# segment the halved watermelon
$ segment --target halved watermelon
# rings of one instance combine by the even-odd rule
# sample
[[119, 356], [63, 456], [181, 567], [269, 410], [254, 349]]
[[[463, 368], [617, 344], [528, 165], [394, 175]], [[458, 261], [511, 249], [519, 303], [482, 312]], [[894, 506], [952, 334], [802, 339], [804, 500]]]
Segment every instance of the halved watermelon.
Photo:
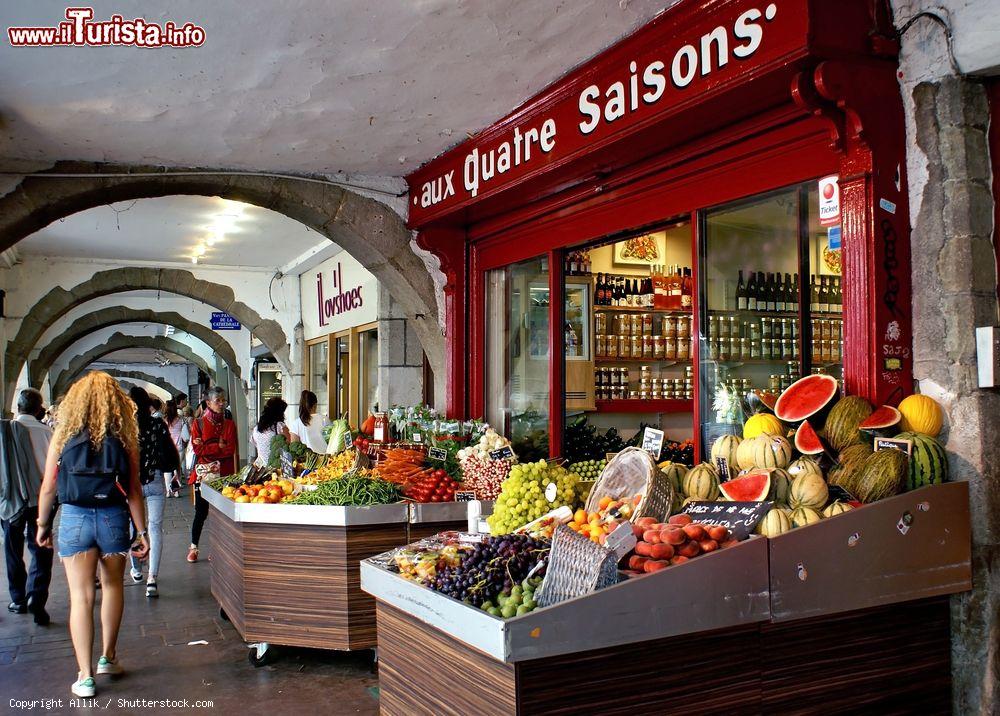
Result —
[[795, 432], [794, 444], [796, 449], [803, 455], [817, 455], [825, 452], [825, 447], [820, 436], [812, 427], [808, 420], [804, 420]]
[[719, 490], [725, 500], [743, 502], [754, 502], [766, 500], [770, 492], [770, 472], [766, 470], [754, 470], [744, 475], [720, 484]]
[[788, 423], [798, 423], [808, 418], [812, 418], [815, 426], [820, 428], [828, 411], [836, 401], [839, 393], [839, 385], [833, 376], [826, 374], [814, 374], [797, 380], [781, 393], [774, 406], [774, 413], [781, 420]]
[[899, 432], [899, 424], [901, 420], [901, 414], [899, 410], [892, 406], [884, 405], [875, 410], [870, 416], [859, 425], [859, 430], [871, 438], [878, 437], [891, 437]]

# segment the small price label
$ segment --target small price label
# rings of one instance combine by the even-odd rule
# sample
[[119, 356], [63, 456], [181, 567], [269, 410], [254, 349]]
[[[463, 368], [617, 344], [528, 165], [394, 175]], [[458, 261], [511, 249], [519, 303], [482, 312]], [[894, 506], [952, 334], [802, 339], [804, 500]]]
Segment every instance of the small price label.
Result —
[[607, 452], [609, 453], [606, 453], [606, 459], [605, 457], [606, 462], [611, 462], [618, 453], [611, 452]]
[[891, 449], [903, 452], [909, 457], [912, 455], [912, 441], [907, 439], [885, 438], [875, 438], [874, 443], [874, 451]]
[[664, 440], [664, 431], [648, 427], [643, 432], [642, 445], [642, 449], [649, 453], [655, 461], [659, 460]]
[[723, 457], [719, 457], [715, 459], [720, 481], [729, 481], [731, 473], [727, 458]]
[[430, 447], [428, 450], [428, 455], [429, 459], [444, 462], [447, 458], [448, 453], [446, 449], [438, 447]]
[[503, 447], [489, 452], [490, 460], [500, 460], [515, 457], [511, 446], [505, 446]]
[[558, 494], [558, 489], [556, 483], [551, 483], [546, 486], [544, 494], [546, 499], [551, 503], [555, 502]]
[[471, 502], [476, 500], [476, 493], [473, 491], [455, 491], [455, 502]]
[[419, 444], [422, 443], [422, 434], [418, 432], [414, 432], [412, 435], [412, 441]]
[[343, 445], [345, 450], [350, 450], [353, 446], [353, 437], [350, 431], [346, 431], [343, 437]]
[[635, 547], [637, 540], [634, 534], [630, 523], [626, 521], [622, 523], [613, 531], [607, 535], [604, 546], [608, 549], [614, 551], [619, 560]]

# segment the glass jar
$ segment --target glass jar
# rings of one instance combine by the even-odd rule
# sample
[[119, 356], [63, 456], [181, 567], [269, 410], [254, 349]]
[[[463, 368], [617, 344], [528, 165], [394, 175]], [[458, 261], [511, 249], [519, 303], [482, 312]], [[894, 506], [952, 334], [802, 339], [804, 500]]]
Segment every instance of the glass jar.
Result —
[[669, 340], [675, 338], [677, 334], [677, 325], [674, 317], [668, 315], [662, 317], [662, 335]]
[[772, 336], [772, 319], [769, 317], [761, 317], [761, 337], [764, 339], [770, 339]]
[[677, 338], [688, 338], [691, 334], [691, 320], [690, 316], [681, 316], [676, 319], [677, 329]]
[[740, 344], [740, 359], [745, 360], [750, 359], [750, 342], [748, 338], [739, 338]]
[[748, 321], [749, 335], [751, 341], [759, 341], [761, 338], [761, 329], [760, 324], [756, 321], [751, 319]]
[[782, 339], [781, 344], [782, 348], [781, 351], [781, 355], [782, 359], [787, 360], [792, 359], [793, 355], [792, 344], [794, 343], [789, 339]]
[[709, 351], [709, 360], [719, 360], [719, 339], [713, 339], [708, 341]]
[[774, 393], [780, 392], [781, 388], [781, 375], [773, 374], [769, 376], [768, 388], [769, 392]]
[[676, 341], [676, 360], [680, 361], [689, 359], [690, 355], [690, 351], [691, 341], [689, 337], [681, 337], [679, 336]]
[[761, 358], [761, 343], [759, 339], [756, 340], [752, 339], [750, 341], [750, 359], [756, 360]]
[[642, 322], [642, 315], [637, 313], [628, 316], [630, 327], [630, 335], [635, 336], [641, 336], [643, 331]]
[[602, 358], [606, 356], [606, 336], [603, 334], [595, 334], [595, 356], [598, 358]]
[[677, 360], [677, 341], [676, 337], [664, 337], [664, 356], [665, 360]]
[[663, 360], [665, 357], [665, 349], [663, 336], [657, 335], [652, 337], [653, 341], [653, 358], [657, 360]]
[[720, 337], [718, 341], [718, 360], [722, 361], [726, 361], [730, 360], [730, 343], [729, 339]]
[[653, 337], [650, 335], [644, 335], [642, 338], [642, 358], [653, 358], [654, 354]]
[[376, 412], [374, 415], [373, 442], [389, 442], [390, 438], [389, 423], [387, 413], [383, 412]]
[[606, 337], [605, 356], [612, 359], [618, 357], [618, 337], [613, 334]]
[[626, 358], [631, 357], [629, 337], [628, 335], [618, 335], [618, 358]]
[[647, 336], [653, 336], [653, 314], [646, 313], [641, 315], [642, 335]]
[[718, 317], [710, 315], [708, 318], [708, 334], [710, 338], [718, 338]]
[[643, 358], [643, 338], [640, 333], [630, 336], [629, 345], [630, 356], [633, 358]]
[[731, 338], [737, 338], [742, 337], [740, 331], [740, 323], [735, 315], [728, 318], [729, 328], [729, 334]]
[[602, 312], [595, 314], [595, 334], [607, 334], [607, 314]]
[[763, 360], [769, 360], [772, 358], [771, 345], [771, 340], [766, 338], [761, 340], [760, 345], [760, 358]]
[[725, 338], [729, 339], [730, 333], [730, 324], [728, 320], [723, 316], [718, 316], [718, 325], [717, 334], [720, 339]]

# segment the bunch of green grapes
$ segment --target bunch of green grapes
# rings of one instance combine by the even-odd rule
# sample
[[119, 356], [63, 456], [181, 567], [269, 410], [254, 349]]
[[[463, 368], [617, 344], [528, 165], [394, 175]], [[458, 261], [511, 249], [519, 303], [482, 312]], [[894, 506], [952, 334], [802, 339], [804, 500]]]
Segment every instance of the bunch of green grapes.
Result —
[[583, 480], [596, 480], [603, 471], [607, 463], [604, 458], [599, 460], [588, 460], [582, 461], [569, 465], [569, 469], [578, 475]]
[[537, 606], [535, 599], [535, 593], [543, 580], [542, 576], [523, 580], [509, 589], [505, 589], [497, 598], [495, 603], [490, 600], [485, 601], [480, 608], [493, 616], [500, 617], [505, 619], [526, 614], [534, 610]]
[[[501, 485], [501, 491], [495, 502], [494, 512], [487, 520], [493, 535], [509, 534], [520, 527], [563, 505], [573, 507], [576, 500], [576, 490], [579, 476], [563, 467], [541, 460], [536, 462], [517, 464], [512, 467], [509, 475]], [[553, 483], [556, 488], [548, 488]]]

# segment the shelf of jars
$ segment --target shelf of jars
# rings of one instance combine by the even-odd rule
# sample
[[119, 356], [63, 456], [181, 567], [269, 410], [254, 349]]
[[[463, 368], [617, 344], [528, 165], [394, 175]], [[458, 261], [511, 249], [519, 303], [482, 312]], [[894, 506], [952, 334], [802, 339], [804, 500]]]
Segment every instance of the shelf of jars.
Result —
[[605, 364], [610, 365], [625, 363], [655, 364], [663, 368], [689, 363], [688, 359], [680, 361], [674, 359], [642, 358], [610, 358], [603, 357], [595, 359], [595, 363], [599, 365]]
[[690, 309], [685, 310], [681, 309], [676, 310], [670, 309], [654, 308], [641, 306], [637, 307], [633, 306], [599, 306], [594, 306], [594, 313], [606, 314], [611, 313], [639, 313], [637, 314], [647, 313], [660, 315], [691, 316], [693, 311]]
[[612, 400], [596, 400], [596, 412], [601, 413], [659, 413], [663, 414], [678, 413], [689, 413], [693, 411], [693, 400], [685, 399], [616, 399]]

